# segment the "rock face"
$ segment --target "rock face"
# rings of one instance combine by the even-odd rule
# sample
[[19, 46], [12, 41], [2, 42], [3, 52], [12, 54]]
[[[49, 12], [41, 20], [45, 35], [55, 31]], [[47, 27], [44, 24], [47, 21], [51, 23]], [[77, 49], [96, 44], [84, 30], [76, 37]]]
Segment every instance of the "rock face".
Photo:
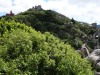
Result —
[[100, 63], [99, 61], [96, 65], [96, 69], [100, 69]]
[[100, 49], [96, 49], [90, 54], [89, 55], [87, 58], [92, 64], [93, 68], [95, 71], [95, 75], [100, 75]]

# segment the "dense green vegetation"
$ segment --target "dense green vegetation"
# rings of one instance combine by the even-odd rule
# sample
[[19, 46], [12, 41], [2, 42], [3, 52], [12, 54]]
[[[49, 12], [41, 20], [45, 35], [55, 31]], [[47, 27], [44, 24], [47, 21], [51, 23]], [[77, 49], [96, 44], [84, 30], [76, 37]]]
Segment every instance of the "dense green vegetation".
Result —
[[[3, 19], [1, 20], [0, 21], [0, 75], [93, 75], [93, 73], [91, 70], [91, 68], [89, 62], [86, 60], [81, 58], [79, 54], [74, 51], [74, 50], [69, 44], [65, 43], [59, 39], [55, 37], [51, 34], [47, 32], [43, 34], [42, 33], [38, 31], [38, 32], [33, 29], [34, 28], [29, 27], [24, 24], [18, 23], [12, 20], [8, 22]], [[16, 15], [15, 17], [17, 17]], [[33, 25], [34, 27], [34, 24]]]
[[73, 19], [70, 19], [66, 17], [65, 16], [58, 13], [54, 11], [50, 10], [38, 10], [30, 9], [26, 11], [18, 14], [18, 15], [13, 16], [15, 17], [5, 17], [7, 21], [8, 19], [9, 21], [9, 18], [21, 23], [25, 23], [25, 24], [34, 28], [38, 31], [43, 32], [41, 33], [47, 32], [47, 31], [51, 33], [65, 42], [66, 42], [72, 45], [75, 49], [79, 49], [82, 45], [82, 44], [88, 40], [88, 37], [87, 36], [94, 33], [95, 32], [95, 28], [94, 30], [91, 26], [88, 25], [90, 24], [78, 22]]

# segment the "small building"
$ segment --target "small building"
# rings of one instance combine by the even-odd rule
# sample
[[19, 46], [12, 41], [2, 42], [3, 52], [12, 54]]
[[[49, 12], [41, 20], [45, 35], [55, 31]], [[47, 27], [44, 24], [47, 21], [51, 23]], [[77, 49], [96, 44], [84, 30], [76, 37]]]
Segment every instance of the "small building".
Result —
[[7, 13], [6, 16], [14, 16], [14, 12], [13, 14], [11, 10], [10, 13]]
[[99, 25], [96, 23], [92, 23], [92, 25], [91, 23], [92, 27], [100, 30], [100, 25]]
[[97, 28], [97, 23], [93, 23], [91, 24], [93, 28]]

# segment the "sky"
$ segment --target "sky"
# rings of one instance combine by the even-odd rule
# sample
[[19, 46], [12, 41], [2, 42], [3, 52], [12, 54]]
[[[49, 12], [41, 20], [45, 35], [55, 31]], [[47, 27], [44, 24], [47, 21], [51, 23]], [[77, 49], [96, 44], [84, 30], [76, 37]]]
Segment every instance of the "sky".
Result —
[[18, 14], [19, 12], [23, 12], [30, 8], [34, 7], [33, 6], [39, 5], [43, 6], [41, 7], [46, 10], [49, 9], [56, 11], [70, 18], [73, 18], [78, 21], [90, 23], [90, 24], [95, 22], [99, 24], [100, 24], [100, 0], [0, 0], [0, 16], [5, 15], [5, 14], [10, 12], [12, 9], [13, 13]]

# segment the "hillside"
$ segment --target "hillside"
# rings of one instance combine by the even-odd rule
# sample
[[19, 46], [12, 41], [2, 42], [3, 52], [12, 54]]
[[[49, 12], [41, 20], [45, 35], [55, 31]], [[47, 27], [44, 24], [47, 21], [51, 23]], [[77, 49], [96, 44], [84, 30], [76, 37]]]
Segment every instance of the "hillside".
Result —
[[16, 21], [17, 22], [24, 23], [29, 26], [33, 27], [34, 29], [43, 33], [45, 32], [49, 32], [51, 33], [65, 42], [66, 42], [72, 45], [75, 49], [79, 49], [82, 45], [82, 44], [88, 40], [88, 35], [93, 34], [95, 32], [95, 28], [94, 30], [90, 25], [89, 27], [89, 24], [76, 21], [72, 18], [73, 19], [70, 19], [63, 15], [51, 10], [42, 10], [30, 9], [26, 11], [18, 14], [13, 17], [5, 17], [6, 20], [8, 20], [12, 19]]
[[95, 29], [94, 29], [86, 23], [75, 21], [74, 19], [70, 19], [63, 15], [51, 10], [40, 10], [30, 9], [26, 11], [18, 14], [12, 17], [5, 17], [6, 20], [12, 19], [16, 21], [17, 22], [24, 23], [29, 26], [33, 27], [34, 29], [43, 33], [45, 32], [49, 32], [53, 34], [55, 36], [59, 38], [65, 42], [66, 42], [72, 45], [75, 49], [79, 49], [82, 45], [82, 44], [88, 40], [88, 37], [89, 35], [94, 33], [95, 31]]
[[38, 32], [32, 28], [20, 23], [13, 21], [12, 20], [8, 22], [3, 19], [1, 20], [0, 21], [0, 75], [93, 75], [93, 73], [90, 66], [89, 62], [85, 59], [82, 59], [79, 54], [75, 52], [75, 51], [69, 44], [65, 44], [64, 42], [59, 39], [55, 37], [51, 34], [47, 32], [43, 34], [42, 33], [38, 31]]

